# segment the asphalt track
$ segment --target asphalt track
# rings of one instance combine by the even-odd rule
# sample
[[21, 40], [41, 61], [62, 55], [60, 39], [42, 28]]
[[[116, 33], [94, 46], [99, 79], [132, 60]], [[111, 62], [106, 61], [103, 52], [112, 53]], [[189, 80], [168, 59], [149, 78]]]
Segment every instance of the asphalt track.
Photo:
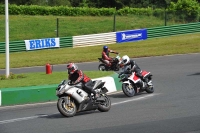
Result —
[[[124, 133], [200, 133], [200, 57], [200, 53], [196, 54], [192, 54], [168, 56], [141, 58], [135, 59], [141, 68], [152, 72], [153, 76], [153, 81], [155, 88], [155, 93], [149, 94], [144, 93], [130, 98], [127, 97], [121, 92], [110, 95], [112, 106], [110, 111], [104, 113], [97, 111], [82, 112], [71, 118], [66, 118], [60, 115], [56, 107], [56, 102], [16, 106], [0, 107], [0, 133], [80, 133]], [[37, 67], [35, 68], [12, 69], [13, 73], [20, 73], [38, 71], [45, 71], [45, 67]], [[88, 63], [78, 64], [81, 69], [86, 70], [96, 70], [99, 62]], [[54, 70], [65, 70], [65, 65], [60, 65], [58, 66], [54, 66]]]

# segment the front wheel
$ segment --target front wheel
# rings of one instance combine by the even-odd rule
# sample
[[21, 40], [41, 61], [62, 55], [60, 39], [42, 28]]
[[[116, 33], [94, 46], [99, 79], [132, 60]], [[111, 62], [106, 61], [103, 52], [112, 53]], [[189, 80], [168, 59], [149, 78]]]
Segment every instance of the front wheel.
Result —
[[154, 91], [154, 87], [152, 83], [152, 81], [148, 86], [147, 84], [146, 92], [149, 93], [153, 93]]
[[123, 83], [122, 85], [122, 89], [125, 95], [129, 97], [133, 97], [135, 95], [135, 91], [133, 86], [126, 83]]
[[65, 97], [62, 97], [58, 99], [57, 106], [58, 110], [63, 116], [68, 117], [72, 117], [76, 114], [77, 110], [76, 104], [75, 104], [74, 100], [70, 100], [70, 104], [67, 104], [65, 101]]
[[99, 103], [98, 106], [98, 110], [102, 112], [106, 112], [110, 110], [111, 106], [111, 101], [109, 97], [105, 94], [101, 94], [101, 97], [104, 98], [104, 102]]
[[106, 65], [104, 64], [100, 64], [98, 67], [99, 70], [102, 71], [106, 71], [107, 69], [106, 70]]

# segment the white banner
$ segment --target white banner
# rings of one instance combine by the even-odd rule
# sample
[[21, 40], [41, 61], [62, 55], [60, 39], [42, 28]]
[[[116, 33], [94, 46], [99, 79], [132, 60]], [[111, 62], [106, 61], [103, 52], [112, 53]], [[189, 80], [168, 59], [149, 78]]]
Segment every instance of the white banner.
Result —
[[26, 50], [30, 50], [43, 49], [47, 48], [60, 47], [60, 39], [58, 38], [44, 38], [46, 39], [42, 39], [28, 40], [23, 40], [25, 41], [26, 49]]
[[104, 77], [100, 78], [96, 78], [91, 80], [103, 80], [101, 81], [105, 82], [105, 86], [108, 90], [108, 94], [109, 93], [117, 91], [114, 79], [111, 77]]

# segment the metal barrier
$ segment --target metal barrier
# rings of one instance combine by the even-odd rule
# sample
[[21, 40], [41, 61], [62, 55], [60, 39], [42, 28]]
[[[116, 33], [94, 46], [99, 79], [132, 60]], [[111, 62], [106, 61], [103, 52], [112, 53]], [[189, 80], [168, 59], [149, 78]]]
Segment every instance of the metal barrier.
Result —
[[199, 32], [200, 32], [200, 22], [195, 23], [181, 24], [180, 25], [164, 26], [161, 27], [147, 28], [147, 32], [148, 38], [147, 36], [148, 40], [150, 38], [160, 37], [167, 36], [182, 34], [192, 33]]
[[105, 33], [95, 34], [85, 35], [77, 36], [73, 36], [73, 47], [80, 47], [93, 46], [97, 45], [112, 44], [116, 43], [116, 32], [111, 32], [109, 33]]
[[73, 47], [73, 43], [72, 36], [68, 37], [60, 37], [60, 48], [71, 47]]

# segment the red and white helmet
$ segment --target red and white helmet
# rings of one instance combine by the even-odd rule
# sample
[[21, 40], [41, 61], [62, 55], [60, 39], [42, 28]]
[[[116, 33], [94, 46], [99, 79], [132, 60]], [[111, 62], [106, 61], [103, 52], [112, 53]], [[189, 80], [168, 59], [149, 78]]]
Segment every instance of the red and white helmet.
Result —
[[77, 64], [76, 66], [74, 63], [70, 63], [67, 65], [67, 69], [70, 74], [72, 74], [77, 70], [78, 70]]

